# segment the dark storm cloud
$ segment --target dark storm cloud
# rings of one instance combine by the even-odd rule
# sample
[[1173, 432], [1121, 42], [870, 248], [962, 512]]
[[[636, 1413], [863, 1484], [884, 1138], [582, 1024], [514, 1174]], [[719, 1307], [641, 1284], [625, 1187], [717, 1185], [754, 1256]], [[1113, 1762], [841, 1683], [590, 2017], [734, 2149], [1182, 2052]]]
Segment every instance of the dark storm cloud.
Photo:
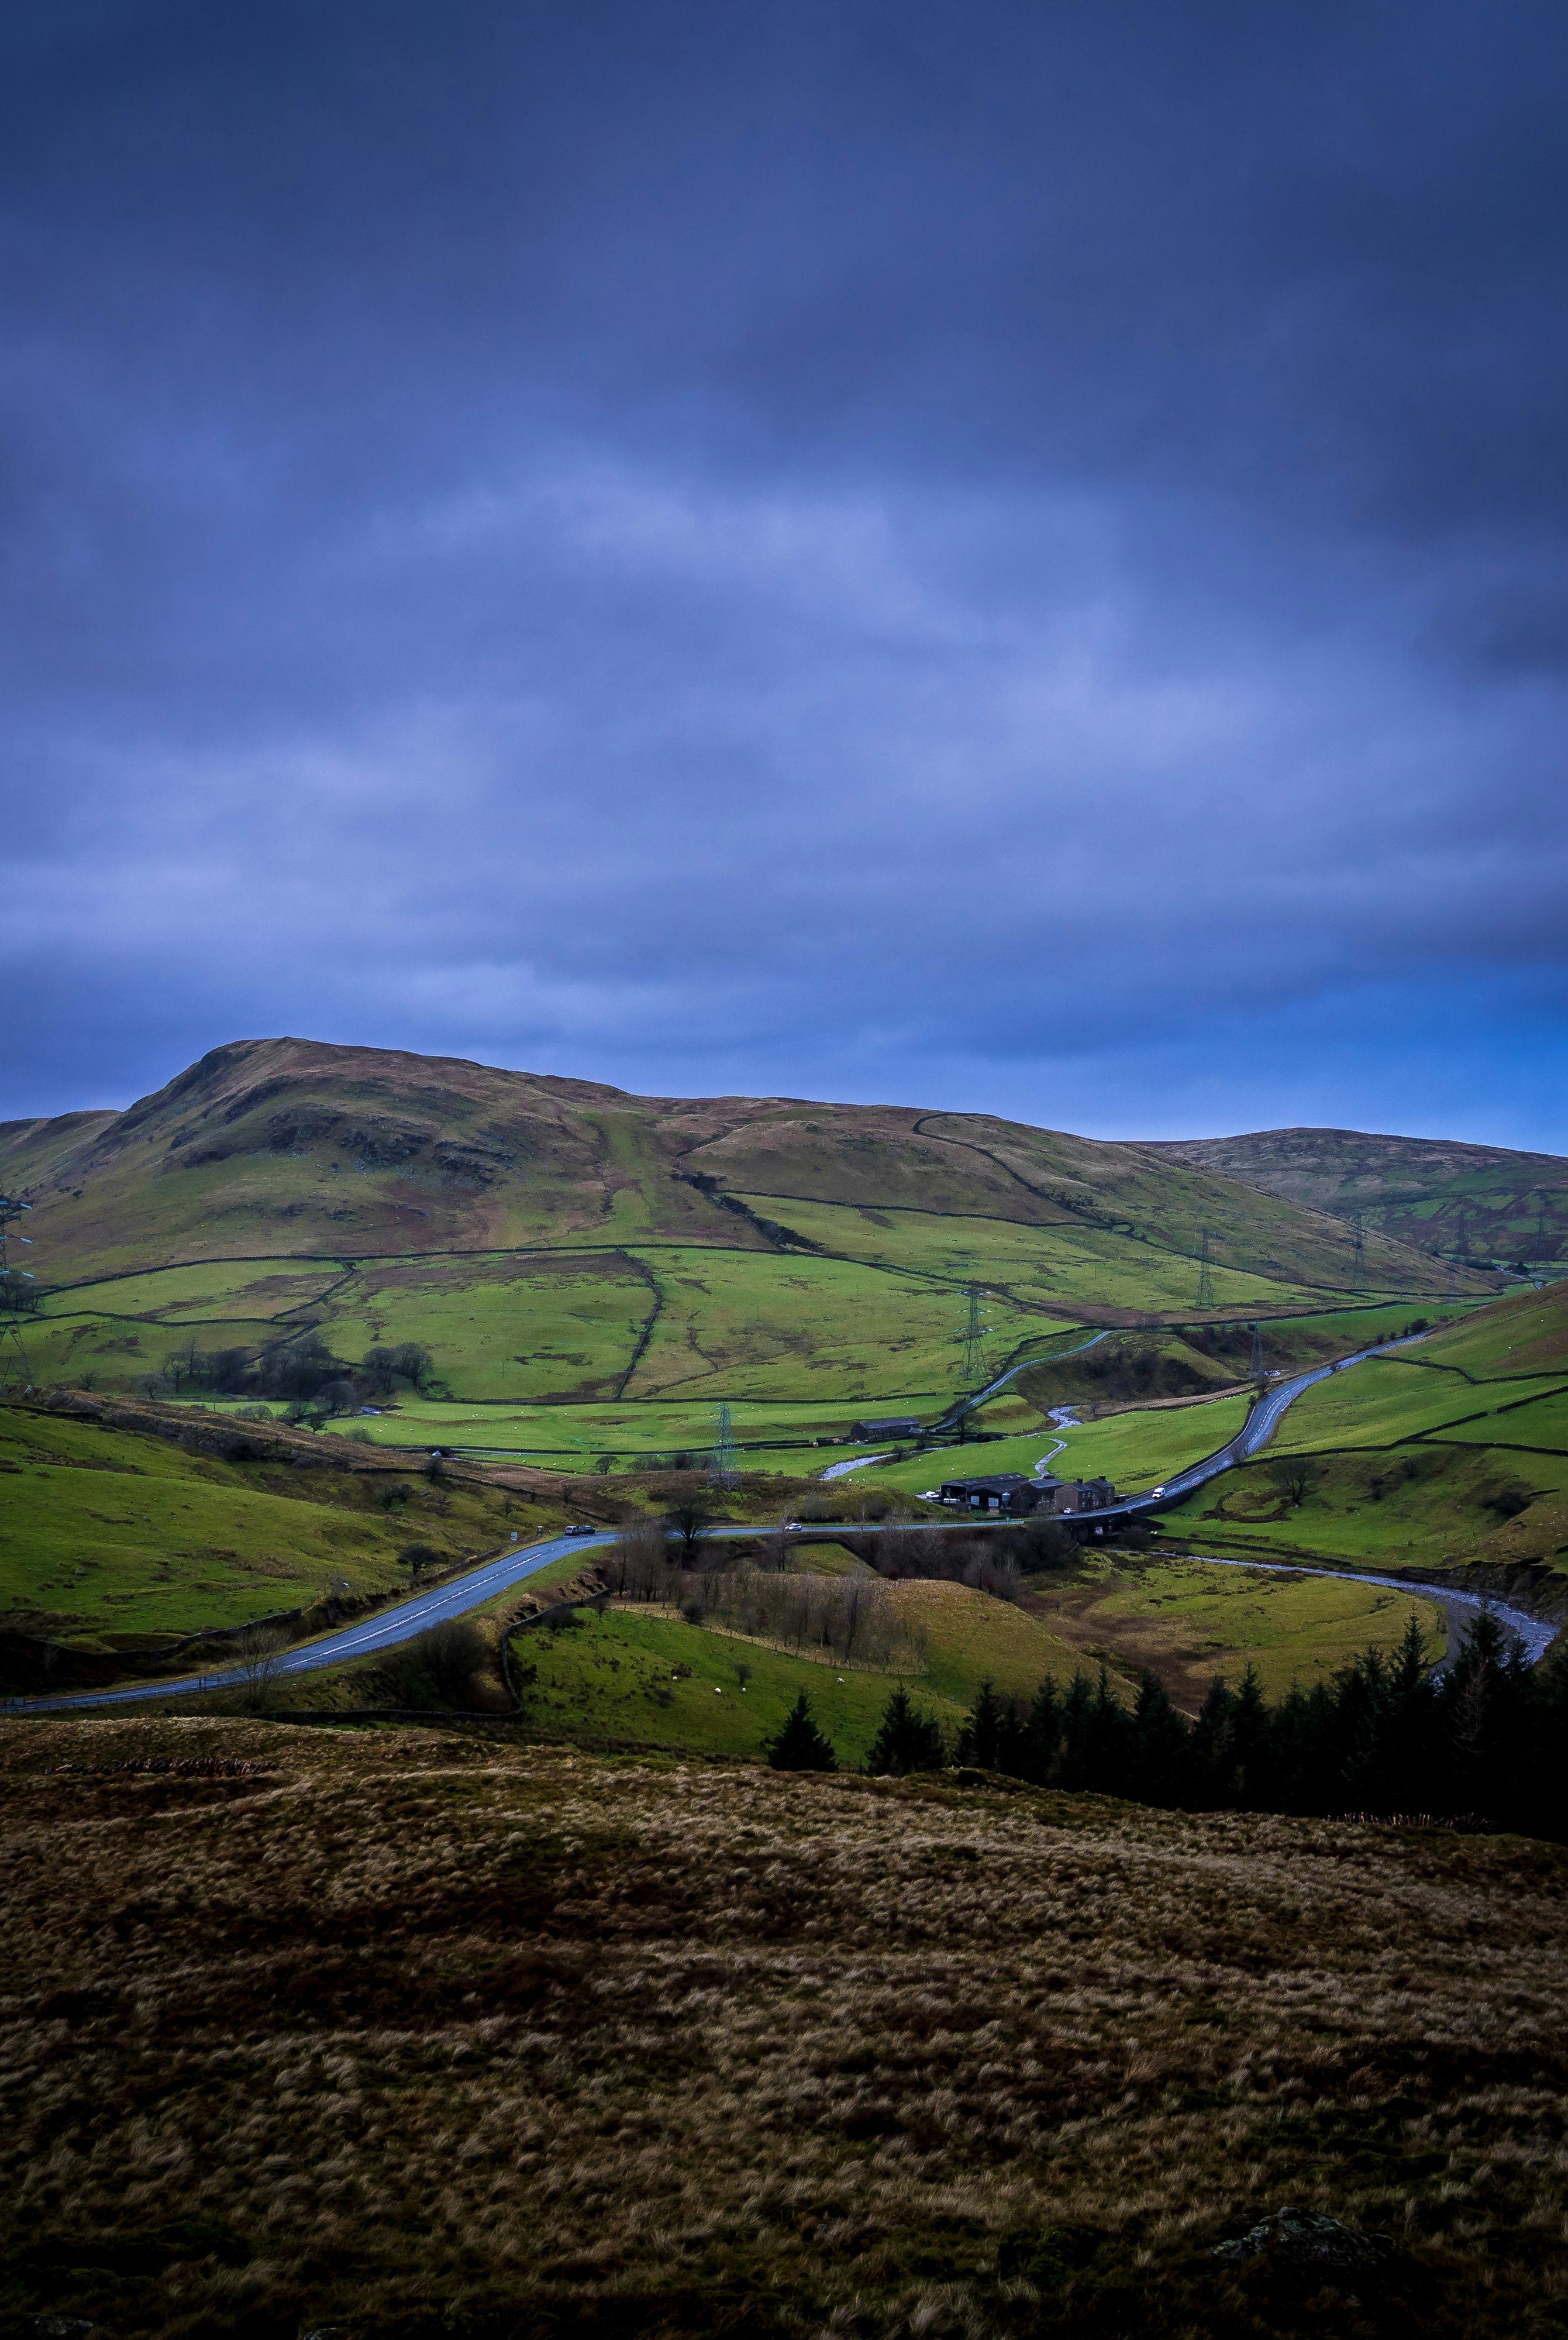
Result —
[[14, 1112], [125, 1097], [218, 1039], [277, 1028], [475, 1055], [656, 1088], [784, 1088], [980, 1106], [1109, 1132], [1347, 1119], [1561, 1144], [1563, 628], [1568, 590], [1563, 26], [1547, 7], [727, 7], [74, 5], [13, 11], [0, 33], [0, 496]]

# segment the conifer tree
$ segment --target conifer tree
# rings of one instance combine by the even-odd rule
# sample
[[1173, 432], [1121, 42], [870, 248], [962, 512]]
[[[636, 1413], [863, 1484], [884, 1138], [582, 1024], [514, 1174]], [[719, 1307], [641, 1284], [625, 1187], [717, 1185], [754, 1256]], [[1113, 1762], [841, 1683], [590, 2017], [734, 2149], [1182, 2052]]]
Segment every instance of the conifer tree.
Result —
[[1191, 1797], [1194, 1810], [1221, 1809], [1231, 1801], [1234, 1769], [1232, 1723], [1234, 1697], [1221, 1675], [1215, 1676], [1194, 1728], [1189, 1751]]
[[1106, 1668], [1100, 1667], [1088, 1719], [1088, 1782], [1100, 1792], [1117, 1796], [1130, 1794], [1134, 1760], [1134, 1726], [1131, 1718], [1112, 1693]]
[[1169, 1807], [1180, 1805], [1186, 1798], [1188, 1729], [1173, 1708], [1162, 1682], [1149, 1671], [1143, 1672], [1133, 1718], [1133, 1750], [1129, 1792], [1139, 1800]]
[[1042, 1682], [1023, 1725], [1021, 1746], [1020, 1773], [1025, 1779], [1041, 1787], [1052, 1781], [1062, 1735], [1061, 1706], [1052, 1680], [1048, 1675]]
[[1060, 1748], [1057, 1768], [1059, 1785], [1070, 1790], [1082, 1790], [1100, 1784], [1092, 1776], [1091, 1740], [1094, 1693], [1090, 1680], [1081, 1672], [1075, 1672], [1061, 1706]]
[[1483, 1610], [1472, 1623], [1465, 1645], [1446, 1673], [1443, 1686], [1442, 1710], [1451, 1770], [1449, 1790], [1454, 1808], [1500, 1820], [1521, 1798], [1524, 1720], [1528, 1705], [1528, 1668], [1521, 1659], [1505, 1656], [1503, 1631], [1491, 1612]]
[[955, 1751], [956, 1762], [987, 1770], [1017, 1774], [1021, 1765], [1025, 1733], [1011, 1703], [1000, 1699], [988, 1677], [960, 1731]]
[[942, 1769], [947, 1757], [941, 1723], [913, 1708], [902, 1684], [893, 1690], [883, 1715], [877, 1738], [866, 1759], [866, 1770], [874, 1776]]
[[1233, 1700], [1230, 1721], [1232, 1796], [1240, 1809], [1268, 1809], [1270, 1797], [1269, 1718], [1255, 1667], [1248, 1661]]
[[780, 1770], [833, 1772], [838, 1768], [833, 1747], [814, 1721], [808, 1694], [803, 1691], [774, 1739], [767, 1746], [769, 1767]]

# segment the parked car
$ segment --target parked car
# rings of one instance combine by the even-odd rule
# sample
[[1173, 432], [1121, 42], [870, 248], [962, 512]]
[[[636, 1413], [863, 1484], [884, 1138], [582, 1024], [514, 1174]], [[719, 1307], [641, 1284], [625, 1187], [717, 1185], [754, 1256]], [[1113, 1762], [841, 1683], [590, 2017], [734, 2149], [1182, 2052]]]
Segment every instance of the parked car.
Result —
[[597, 1533], [598, 1530], [593, 1522], [579, 1522], [567, 1525], [563, 1532], [567, 1535], [582, 1535]]

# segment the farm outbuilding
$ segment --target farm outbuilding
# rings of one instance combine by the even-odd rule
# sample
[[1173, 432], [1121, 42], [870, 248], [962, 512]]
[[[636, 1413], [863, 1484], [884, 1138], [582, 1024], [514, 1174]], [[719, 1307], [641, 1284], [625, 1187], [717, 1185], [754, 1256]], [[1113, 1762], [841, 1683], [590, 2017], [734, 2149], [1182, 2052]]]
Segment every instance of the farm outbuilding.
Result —
[[1069, 1516], [1107, 1508], [1118, 1501], [1113, 1484], [1106, 1478], [1066, 1482], [1051, 1475], [1029, 1476], [1020, 1473], [1000, 1473], [988, 1476], [942, 1482], [938, 1489], [940, 1500], [981, 1512], [995, 1512], [1013, 1517], [1025, 1516], [1042, 1511]]

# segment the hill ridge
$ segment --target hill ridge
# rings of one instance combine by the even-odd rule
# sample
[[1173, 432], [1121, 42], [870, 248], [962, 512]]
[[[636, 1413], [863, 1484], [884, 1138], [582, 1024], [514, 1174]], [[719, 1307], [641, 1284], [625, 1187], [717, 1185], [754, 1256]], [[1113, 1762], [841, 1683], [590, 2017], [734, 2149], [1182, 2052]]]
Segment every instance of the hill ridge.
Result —
[[1460, 1140], [1416, 1138], [1349, 1129], [1297, 1125], [1206, 1139], [1146, 1141], [1149, 1152], [1228, 1175], [1273, 1195], [1303, 1204], [1460, 1263], [1501, 1262], [1546, 1267], [1568, 1255], [1568, 1157]]
[[[284, 1036], [222, 1044], [118, 1115], [82, 1114], [0, 1126], [0, 1175], [35, 1205], [35, 1233], [48, 1236], [49, 1265], [74, 1277], [190, 1255], [198, 1226], [203, 1253], [261, 1257], [314, 1251], [487, 1250], [556, 1238], [664, 1239], [770, 1249], [770, 1238], [743, 1197], [784, 1195], [823, 1205], [1080, 1226], [1121, 1241], [1150, 1234], [1180, 1256], [1196, 1255], [1207, 1226], [1214, 1262], [1344, 1289], [1349, 1268], [1337, 1223], [1310, 1205], [1241, 1206], [1237, 1181], [1207, 1165], [1176, 1165], [1166, 1151], [941, 1109], [771, 1097], [666, 1098], [562, 1076]], [[1367, 1281], [1389, 1289], [1426, 1288], [1431, 1274], [1405, 1244], [1375, 1244]]]

